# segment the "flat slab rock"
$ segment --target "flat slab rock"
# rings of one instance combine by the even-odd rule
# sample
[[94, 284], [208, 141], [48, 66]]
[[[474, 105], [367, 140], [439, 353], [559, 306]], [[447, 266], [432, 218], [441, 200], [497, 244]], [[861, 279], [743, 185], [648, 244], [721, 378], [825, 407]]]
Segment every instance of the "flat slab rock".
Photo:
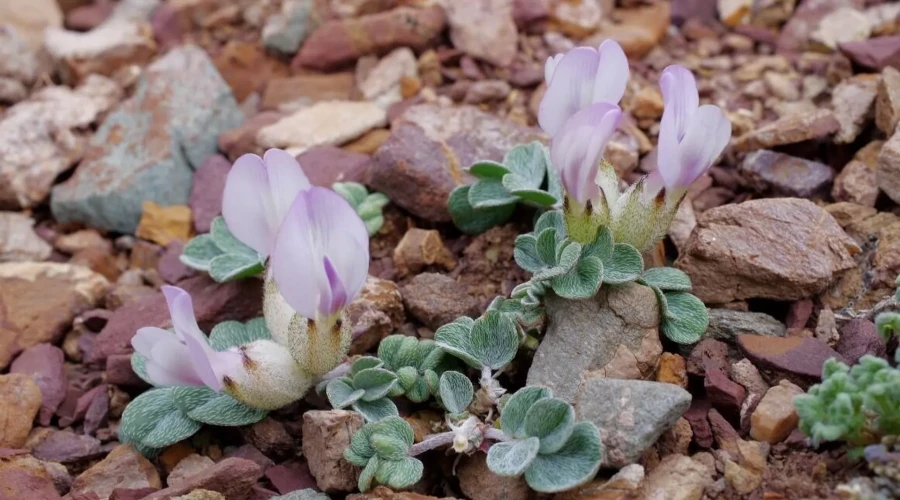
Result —
[[659, 319], [657, 299], [651, 288], [635, 284], [628, 284], [620, 287], [604, 287], [594, 299], [574, 301], [552, 296], [545, 297], [545, 306], [549, 317], [547, 332], [537, 350], [527, 378], [527, 385], [540, 385], [551, 388], [555, 397], [571, 402], [575, 400], [582, 380], [590, 375], [601, 374], [610, 378], [639, 379], [652, 376], [662, 352], [658, 329]]
[[844, 358], [822, 341], [809, 337], [767, 337], [755, 335], [738, 335], [737, 340], [738, 344], [745, 355], [753, 364], [763, 372], [774, 372], [778, 374], [788, 376], [793, 380], [808, 381], [817, 381], [821, 379], [822, 367], [826, 360], [833, 358], [845, 363]]
[[589, 420], [597, 425], [605, 448], [603, 466], [619, 468], [634, 462], [670, 427], [689, 409], [692, 399], [691, 394], [680, 387], [672, 384], [635, 380], [620, 380], [597, 376], [592, 376], [583, 382], [574, 404], [577, 420]]
[[720, 304], [751, 298], [763, 298], [786, 301], [807, 298], [824, 290], [842, 273], [856, 266], [852, 256], [860, 251], [859, 247], [841, 228], [829, 213], [807, 200], [792, 198], [774, 198], [749, 201], [710, 209], [699, 218], [697, 226], [676, 265], [690, 276], [693, 284], [693, 293], [707, 304]]

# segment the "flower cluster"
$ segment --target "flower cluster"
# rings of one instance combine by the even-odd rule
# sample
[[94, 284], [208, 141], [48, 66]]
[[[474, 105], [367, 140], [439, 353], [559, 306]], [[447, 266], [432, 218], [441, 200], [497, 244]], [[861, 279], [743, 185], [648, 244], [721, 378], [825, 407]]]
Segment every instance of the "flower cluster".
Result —
[[690, 184], [712, 166], [731, 138], [731, 124], [718, 107], [711, 105], [699, 106], [699, 96], [694, 76], [685, 68], [674, 64], [663, 71], [660, 84], [665, 105], [659, 133], [657, 170], [641, 179], [624, 193], [619, 192], [618, 179], [611, 165], [602, 160], [603, 152], [623, 116], [618, 104], [625, 92], [629, 75], [628, 62], [622, 49], [615, 41], [607, 40], [598, 49], [579, 47], [549, 59], [545, 67], [545, 76], [548, 87], [539, 109], [538, 123], [552, 138], [549, 155], [567, 193], [565, 203], [570, 234], [589, 243], [600, 226], [609, 226], [617, 243], [628, 243], [643, 252], [662, 238]]
[[337, 366], [345, 357], [351, 340], [349, 321], [344, 321], [344, 309], [362, 289], [368, 276], [368, 230], [356, 211], [343, 197], [328, 189], [312, 186], [294, 157], [281, 150], [268, 150], [263, 158], [250, 154], [240, 157], [233, 166], [226, 181], [222, 211], [227, 231], [241, 244], [253, 250], [259, 263], [268, 260], [264, 299], [265, 320], [272, 339], [261, 339], [220, 351], [214, 350], [195, 319], [190, 295], [177, 287], [163, 287], [176, 334], [154, 327], [141, 328], [132, 340], [135, 351], [145, 359], [146, 376], [157, 386], [205, 386], [217, 392], [224, 391], [239, 401], [256, 408], [276, 409], [302, 397], [318, 377]]

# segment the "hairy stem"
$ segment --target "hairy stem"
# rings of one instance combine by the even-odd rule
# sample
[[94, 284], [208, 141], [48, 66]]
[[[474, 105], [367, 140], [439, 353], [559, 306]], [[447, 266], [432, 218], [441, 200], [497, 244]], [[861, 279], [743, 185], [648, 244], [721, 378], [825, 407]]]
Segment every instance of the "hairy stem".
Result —
[[441, 433], [433, 434], [425, 437], [423, 441], [410, 447], [408, 454], [410, 456], [415, 456], [439, 447], [450, 444], [454, 441], [455, 434], [453, 431]]
[[496, 441], [510, 441], [512, 438], [504, 433], [502, 430], [491, 427], [484, 428], [483, 434], [485, 439], [490, 439]]

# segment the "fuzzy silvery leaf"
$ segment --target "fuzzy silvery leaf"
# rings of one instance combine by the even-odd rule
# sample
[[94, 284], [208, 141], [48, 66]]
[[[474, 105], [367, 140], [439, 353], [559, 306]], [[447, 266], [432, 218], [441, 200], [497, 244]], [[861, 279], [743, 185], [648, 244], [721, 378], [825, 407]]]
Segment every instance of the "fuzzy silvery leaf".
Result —
[[660, 311], [660, 318], [664, 318], [668, 314], [668, 310], [667, 301], [665, 293], [657, 287], [651, 286], [650, 288], [654, 291], [659, 305]]
[[412, 427], [403, 419], [396, 416], [389, 417], [371, 425], [373, 432], [377, 432], [382, 434], [391, 436], [406, 443], [410, 447], [414, 442], [414, 433]]
[[660, 267], [658, 268], [651, 268], [644, 271], [640, 279], [641, 282], [647, 286], [656, 287], [664, 291], [691, 291], [691, 282], [689, 276], [681, 270], [670, 267]]
[[330, 404], [337, 409], [342, 409], [358, 401], [365, 394], [365, 390], [361, 389], [355, 389], [352, 385], [341, 379], [335, 379], [328, 383], [326, 387], [326, 394]]
[[482, 160], [475, 163], [469, 167], [469, 173], [480, 179], [500, 179], [511, 171], [504, 165], [490, 160]]
[[551, 282], [551, 286], [555, 293], [561, 297], [574, 300], [590, 298], [596, 294], [603, 282], [604, 276], [604, 268], [603, 263], [598, 257], [588, 257], [580, 259], [576, 265], [566, 274], [553, 278]]
[[414, 337], [403, 335], [390, 335], [382, 340], [378, 348], [378, 358], [382, 360], [387, 368], [394, 370], [407, 366], [417, 367], [420, 362], [418, 348], [419, 340]]
[[496, 443], [492, 445], [487, 454], [487, 466], [491, 471], [500, 476], [514, 477], [519, 476], [530, 466], [537, 455], [540, 447], [540, 440], [535, 437], [528, 438]]
[[[373, 424], [366, 424], [359, 430], [354, 433], [351, 437], [349, 447], [345, 450], [344, 455], [347, 460], [355, 465], [364, 466], [366, 461], [370, 458], [375, 455], [376, 451], [370, 442], [370, 438], [374, 431]], [[348, 456], [348, 453], [353, 455]]]
[[482, 364], [478, 359], [471, 354], [470, 335], [475, 323], [474, 319], [467, 317], [460, 317], [452, 322], [442, 326], [436, 330], [434, 340], [439, 347], [447, 352], [463, 361], [474, 368], [481, 368]]
[[558, 261], [555, 266], [543, 270], [533, 275], [533, 280], [538, 281], [549, 280], [558, 276], [562, 276], [574, 268], [580, 257], [582, 247], [579, 243], [568, 241], [563, 242], [557, 247], [558, 253]]
[[300, 490], [296, 490], [286, 494], [270, 498], [269, 500], [331, 500], [327, 494], [319, 492], [310, 488]]
[[563, 200], [565, 196], [565, 191], [561, 181], [561, 178], [559, 173], [555, 166], [550, 161], [547, 166], [547, 191], [558, 200]]
[[412, 457], [407, 457], [401, 460], [380, 460], [375, 478], [378, 483], [383, 484], [395, 490], [400, 490], [408, 488], [416, 483], [421, 479], [424, 467], [421, 461]]
[[397, 383], [397, 376], [393, 372], [380, 368], [370, 368], [361, 371], [354, 375], [352, 384], [355, 389], [363, 389], [365, 392], [361, 399], [367, 402], [371, 402], [386, 396]]
[[204, 404], [192, 409], [187, 415], [192, 419], [209, 425], [220, 426], [240, 426], [249, 425], [263, 420], [267, 415], [267, 411], [251, 407], [239, 401], [224, 393], [218, 393]]
[[514, 257], [517, 264], [523, 269], [532, 273], [536, 272], [546, 266], [538, 253], [537, 244], [537, 237], [532, 234], [524, 234], [517, 237], [515, 241], [514, 252]]
[[373, 401], [365, 401], [361, 399], [351, 405], [354, 410], [360, 413], [367, 422], [377, 422], [383, 419], [394, 416], [398, 416], [399, 412], [395, 404], [390, 399], [386, 398], [377, 399]]
[[413, 386], [419, 378], [418, 370], [410, 366], [406, 366], [397, 370], [396, 374], [398, 380], [398, 384], [404, 391], [413, 387]]
[[136, 352], [131, 356], [131, 365], [132, 369], [136, 375], [151, 386], [155, 385], [151, 380], [148, 375], [146, 371], [146, 358], [145, 358]]
[[428, 370], [443, 371], [443, 368], [453, 364], [453, 360], [448, 358], [443, 350], [441, 350], [433, 340], [422, 339], [419, 345], [419, 356], [423, 359], [419, 365], [419, 369], [423, 371]]
[[375, 476], [379, 466], [380, 462], [379, 458], [376, 456], [372, 456], [367, 462], [358, 480], [358, 487], [361, 492], [366, 492], [372, 488], [372, 484], [375, 480]]
[[469, 203], [476, 209], [494, 208], [517, 203], [519, 198], [507, 191], [500, 180], [490, 179], [478, 181], [472, 185], [468, 195]]
[[209, 340], [210, 345], [217, 351], [223, 351], [259, 340], [271, 340], [271, 334], [266, 325], [265, 318], [259, 317], [243, 323], [236, 321], [225, 321], [216, 325], [210, 333]]
[[216, 245], [223, 253], [228, 254], [245, 256], [250, 259], [254, 259], [258, 262], [260, 261], [258, 253], [250, 247], [246, 245], [235, 237], [229, 230], [223, 217], [219, 216], [214, 219], [211, 224], [211, 235]]
[[173, 395], [173, 388], [168, 387], [149, 390], [140, 395], [128, 404], [122, 416], [119, 432], [123, 442], [138, 442], [149, 448], [163, 448], [187, 438], [195, 433], [201, 428], [202, 424], [189, 418], [176, 405]]
[[501, 418], [501, 430], [511, 437], [521, 439], [527, 437], [525, 423], [528, 410], [538, 401], [552, 397], [552, 393], [550, 389], [544, 387], [534, 386], [530, 386], [521, 389], [511, 396], [502, 409]]
[[365, 186], [359, 183], [353, 182], [338, 182], [332, 184], [331, 188], [345, 199], [355, 208], [359, 207], [364, 201], [369, 194]]
[[558, 236], [555, 228], [548, 228], [537, 234], [536, 248], [538, 256], [543, 263], [545, 267], [551, 267], [557, 264], [557, 255], [558, 249], [563, 242]]
[[384, 217], [380, 214], [367, 218], [363, 219], [363, 222], [370, 237], [378, 233], [383, 226], [384, 222]]
[[465, 412], [472, 400], [474, 395], [474, 388], [472, 382], [464, 374], [454, 371], [445, 372], [440, 378], [439, 389], [441, 400], [450, 414], [459, 414]]
[[607, 261], [612, 257], [614, 245], [612, 234], [608, 227], [602, 226], [598, 231], [595, 240], [591, 243], [583, 247], [582, 252], [582, 258], [590, 256], [597, 257], [603, 261]]
[[358, 214], [364, 221], [376, 217], [381, 217], [383, 208], [390, 202], [389, 198], [382, 193], [372, 193], [367, 196], [357, 208]]
[[510, 193], [518, 197], [523, 201], [539, 208], [546, 208], [551, 207], [559, 201], [556, 198], [546, 191], [539, 189], [531, 189], [524, 187], [525, 183], [521, 176], [514, 174], [509, 174], [503, 178], [502, 184]]
[[430, 394], [437, 394], [439, 390], [439, 377], [435, 371], [431, 370], [426, 370], [423, 376], [427, 389]]
[[571, 405], [561, 400], [553, 398], [547, 398], [536, 402], [528, 411], [525, 421], [525, 434], [531, 437], [536, 437], [540, 439], [540, 454], [556, 453], [567, 442], [574, 428], [575, 417], [574, 410]]
[[405, 391], [405, 397], [415, 403], [421, 403], [427, 401], [431, 394], [428, 384], [424, 377], [418, 377], [413, 385]]
[[181, 262], [191, 268], [203, 271], [208, 271], [212, 260], [224, 253], [214, 242], [212, 235], [208, 234], [202, 234], [193, 238], [187, 242], [180, 257]]
[[632, 246], [627, 244], [615, 244], [611, 255], [608, 260], [603, 261], [603, 272], [604, 270], [603, 282], [610, 284], [621, 284], [633, 281], [639, 278], [643, 270], [643, 260], [639, 251]]
[[603, 451], [599, 433], [593, 422], [580, 422], [575, 425], [572, 433], [568, 440], [555, 454], [539, 454], [525, 472], [525, 479], [531, 488], [542, 493], [553, 493], [567, 490], [581, 485], [593, 479], [598, 472], [601, 462]]
[[564, 216], [560, 210], [552, 210], [542, 214], [535, 223], [534, 230], [534, 234], [539, 234], [548, 228], [554, 228], [560, 239], [565, 238], [567, 235]]
[[475, 209], [469, 202], [469, 192], [472, 187], [467, 185], [454, 188], [448, 200], [448, 209], [455, 225], [462, 231], [468, 234], [479, 234], [495, 226], [502, 224], [510, 218], [516, 207], [515, 203], [487, 209]]
[[380, 459], [389, 460], [399, 460], [403, 458], [407, 455], [410, 446], [404, 440], [393, 435], [384, 434], [376, 432], [370, 438], [372, 445]]
[[685, 292], [672, 292], [665, 293], [666, 303], [666, 312], [662, 320], [662, 331], [672, 341], [683, 344], [690, 344], [698, 342], [707, 329], [709, 324], [708, 312], [702, 301], [693, 295]]
[[258, 257], [252, 257], [240, 254], [224, 254], [214, 258], [210, 263], [208, 271], [209, 275], [217, 282], [222, 283], [232, 280], [250, 277], [261, 274], [264, 270], [264, 266]]
[[354, 361], [351, 366], [349, 374], [351, 377], [364, 370], [372, 368], [380, 368], [385, 365], [383, 360], [373, 356], [363, 356]]
[[536, 141], [528, 144], [516, 146], [506, 154], [503, 163], [509, 168], [511, 172], [521, 177], [526, 182], [528, 187], [534, 189], [538, 188], [542, 185], [549, 162], [549, 160], [546, 150], [543, 145]]
[[494, 370], [500, 369], [511, 361], [517, 353], [520, 340], [515, 324], [507, 315], [494, 311], [488, 311], [474, 323], [470, 336], [470, 354], [478, 360], [482, 366], [486, 366]]

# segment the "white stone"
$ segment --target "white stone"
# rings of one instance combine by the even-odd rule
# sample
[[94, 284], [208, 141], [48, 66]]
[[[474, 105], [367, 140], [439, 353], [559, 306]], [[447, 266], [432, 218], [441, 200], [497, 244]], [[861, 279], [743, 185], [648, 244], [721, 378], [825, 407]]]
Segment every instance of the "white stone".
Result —
[[403, 77], [418, 77], [417, 60], [412, 50], [407, 47], [401, 47], [393, 51], [379, 61], [375, 67], [370, 70], [363, 80], [358, 83], [358, 87], [366, 99], [385, 109], [403, 99], [401, 92], [401, 81]]
[[42, 261], [48, 259], [52, 251], [52, 247], [35, 233], [33, 229], [34, 221], [26, 215], [18, 212], [0, 212], [0, 262], [27, 261]]
[[340, 145], [359, 137], [372, 129], [384, 126], [387, 121], [386, 111], [373, 103], [350, 101], [327, 101], [317, 103], [310, 107], [299, 110], [271, 125], [264, 127], [257, 133], [256, 142], [262, 148], [289, 148], [300, 153], [314, 146], [333, 145]]
[[837, 49], [838, 45], [843, 43], [868, 39], [872, 32], [872, 26], [869, 19], [865, 13], [851, 7], [843, 7], [833, 11], [821, 19], [817, 28], [811, 35], [811, 39], [822, 44], [831, 49]]

